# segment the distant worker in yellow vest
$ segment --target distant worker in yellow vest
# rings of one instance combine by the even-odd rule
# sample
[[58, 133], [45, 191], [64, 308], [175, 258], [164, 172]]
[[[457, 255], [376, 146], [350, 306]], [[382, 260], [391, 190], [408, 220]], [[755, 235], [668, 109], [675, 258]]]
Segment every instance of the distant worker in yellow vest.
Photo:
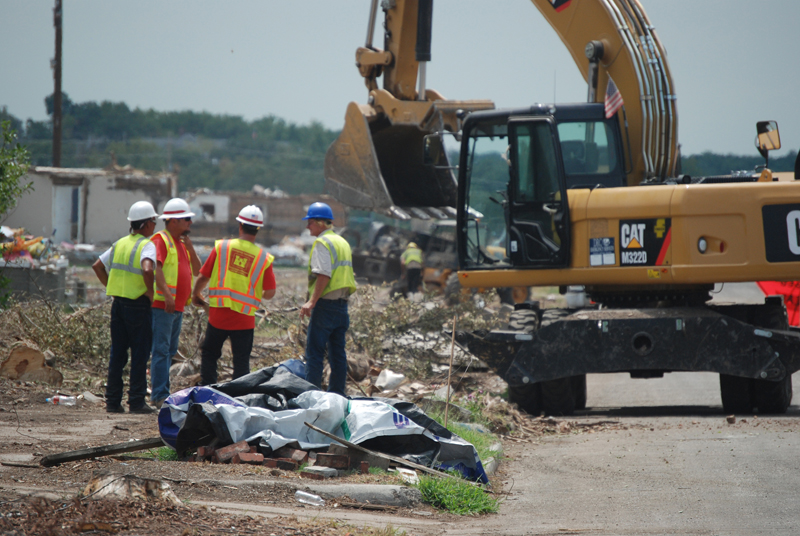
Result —
[[130, 207], [127, 219], [130, 223], [129, 234], [117, 241], [99, 257], [92, 267], [101, 283], [106, 287], [106, 294], [113, 297], [110, 322], [111, 338], [111, 350], [105, 396], [106, 400], [106, 411], [110, 413], [125, 413], [122, 404], [124, 383], [123, 370], [128, 362], [128, 351], [130, 347], [130, 380], [128, 396], [130, 413], [152, 413], [153, 409], [146, 404], [147, 384], [146, 371], [151, 348], [152, 330], [151, 306], [154, 296], [153, 289], [156, 248], [149, 239], [155, 230], [157, 213], [148, 201], [138, 201]]
[[[263, 213], [257, 206], [250, 205], [243, 208], [236, 219], [239, 223], [239, 238], [216, 241], [214, 249], [202, 267], [192, 295], [192, 303], [197, 306], [209, 307], [207, 328], [201, 352], [201, 385], [211, 385], [217, 383], [217, 363], [222, 353], [222, 347], [226, 339], [230, 339], [233, 356], [233, 380], [250, 373], [250, 359], [253, 343], [255, 323], [255, 314], [261, 305], [261, 300], [274, 298], [276, 290], [276, 282], [272, 267], [273, 256], [255, 244], [256, 234], [263, 225]], [[202, 294], [207, 285], [209, 289], [207, 303]]]
[[330, 371], [328, 390], [344, 396], [347, 376], [347, 360], [345, 346], [345, 336], [349, 326], [348, 298], [356, 289], [352, 263], [351, 249], [347, 241], [332, 231], [333, 214], [329, 205], [319, 202], [311, 204], [305, 218], [310, 234], [316, 238], [311, 249], [308, 272], [309, 282], [308, 301], [301, 307], [300, 316], [310, 316], [306, 348], [306, 380], [321, 388], [324, 356], [327, 346]]
[[414, 242], [410, 242], [405, 250], [402, 254], [400, 259], [402, 268], [405, 270], [409, 293], [414, 293], [418, 291], [421, 281], [422, 259], [422, 252]]
[[172, 356], [177, 354], [184, 307], [190, 303], [193, 279], [199, 272], [201, 264], [193, 247], [189, 234], [194, 214], [186, 201], [180, 198], [173, 198], [166, 202], [162, 214], [159, 218], [165, 220], [165, 229], [155, 234], [152, 239], [156, 249], [155, 288], [155, 299], [153, 303], [153, 336], [151, 366], [151, 399], [158, 409], [170, 393], [169, 373]]

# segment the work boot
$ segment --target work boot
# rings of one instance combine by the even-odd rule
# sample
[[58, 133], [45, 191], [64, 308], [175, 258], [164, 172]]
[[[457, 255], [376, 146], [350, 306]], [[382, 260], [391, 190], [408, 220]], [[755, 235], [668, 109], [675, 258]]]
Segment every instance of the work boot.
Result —
[[146, 404], [142, 406], [137, 408], [131, 408], [129, 411], [134, 414], [152, 414], [156, 412], [156, 410], [152, 407]]
[[125, 413], [125, 412], [124, 408], [120, 405], [107, 405], [106, 408], [106, 412], [109, 413]]

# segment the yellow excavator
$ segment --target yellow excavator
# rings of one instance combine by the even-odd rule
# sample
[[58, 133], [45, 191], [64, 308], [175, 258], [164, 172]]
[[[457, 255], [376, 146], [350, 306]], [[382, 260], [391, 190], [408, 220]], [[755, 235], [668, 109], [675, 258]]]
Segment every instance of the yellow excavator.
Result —
[[[539, 104], [518, 109], [496, 110], [490, 101], [449, 101], [425, 86], [425, 65], [430, 56], [431, 0], [382, 1], [385, 18], [384, 51], [371, 46], [378, 3], [373, 1], [366, 46], [357, 51], [357, 64], [370, 92], [367, 104], [349, 103], [343, 131], [327, 152], [325, 170], [327, 189], [343, 203], [404, 218], [456, 214], [460, 285], [467, 287], [562, 286], [583, 285], [594, 306], [581, 309], [539, 309], [535, 303], [518, 304], [506, 329], [483, 333], [459, 333], [460, 340], [508, 382], [510, 399], [532, 413], [567, 414], [586, 406], [586, 373], [628, 372], [634, 378], [660, 377], [671, 371], [709, 371], [719, 373], [722, 405], [728, 413], [784, 413], [792, 399], [791, 374], [800, 369], [800, 332], [789, 327], [782, 299], [770, 297], [761, 305], [716, 305], [708, 302], [715, 283], [796, 279], [800, 269], [800, 181], [775, 181], [768, 167], [768, 151], [781, 148], [777, 123], [769, 120], [756, 124], [756, 146], [767, 161], [760, 172], [711, 177], [690, 177], [679, 172], [676, 99], [665, 50], [638, 0], [531, 0], [560, 36], [588, 83], [587, 103]], [[461, 144], [458, 167], [450, 166], [442, 139], [446, 131], [456, 134]]]

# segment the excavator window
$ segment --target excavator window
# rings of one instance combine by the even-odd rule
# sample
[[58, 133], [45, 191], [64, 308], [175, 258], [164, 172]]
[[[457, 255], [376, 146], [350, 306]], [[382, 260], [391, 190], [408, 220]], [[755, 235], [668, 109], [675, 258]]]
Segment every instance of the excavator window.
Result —
[[606, 187], [624, 186], [624, 174], [618, 163], [616, 142], [611, 125], [601, 121], [582, 121], [580, 122], [559, 122], [558, 129], [567, 187], [572, 188], [591, 188], [601, 184]]
[[566, 257], [566, 244], [568, 240], [565, 227], [567, 220], [566, 192], [564, 185], [557, 147], [559, 137], [551, 119], [524, 119], [510, 121], [509, 126], [511, 173], [510, 199], [508, 205], [508, 224], [509, 256], [513, 266], [556, 266], [564, 264]]
[[467, 210], [465, 260], [471, 266], [499, 267], [510, 266], [506, 249], [506, 211], [509, 176], [507, 125], [503, 122], [482, 125], [471, 132], [468, 139], [467, 153], [466, 179], [468, 186], [465, 193]]

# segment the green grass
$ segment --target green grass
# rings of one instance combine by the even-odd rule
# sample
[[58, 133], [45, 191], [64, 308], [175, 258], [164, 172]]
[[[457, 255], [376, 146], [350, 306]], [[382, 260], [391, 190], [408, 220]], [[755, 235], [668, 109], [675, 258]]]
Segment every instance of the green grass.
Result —
[[150, 458], [161, 461], [177, 461], [179, 458], [176, 451], [166, 446], [164, 447], [156, 448], [132, 454], [133, 457]]
[[[460, 426], [453, 420], [451, 412], [448, 417], [447, 429], [473, 445], [476, 449], [480, 458], [482, 461], [497, 454], [488, 448], [499, 441], [495, 435], [487, 432], [481, 432]], [[480, 404], [476, 403], [467, 408], [472, 412], [472, 417], [471, 421], [476, 424], [482, 424], [485, 428], [488, 420], [483, 417]], [[444, 421], [444, 413], [437, 411], [430, 411], [426, 415], [443, 425]]]
[[426, 475], [420, 475], [417, 487], [421, 492], [423, 500], [435, 507], [459, 515], [476, 515], [488, 513], [497, 513], [499, 504], [497, 500], [489, 495], [480, 487], [459, 479], [443, 478]]

